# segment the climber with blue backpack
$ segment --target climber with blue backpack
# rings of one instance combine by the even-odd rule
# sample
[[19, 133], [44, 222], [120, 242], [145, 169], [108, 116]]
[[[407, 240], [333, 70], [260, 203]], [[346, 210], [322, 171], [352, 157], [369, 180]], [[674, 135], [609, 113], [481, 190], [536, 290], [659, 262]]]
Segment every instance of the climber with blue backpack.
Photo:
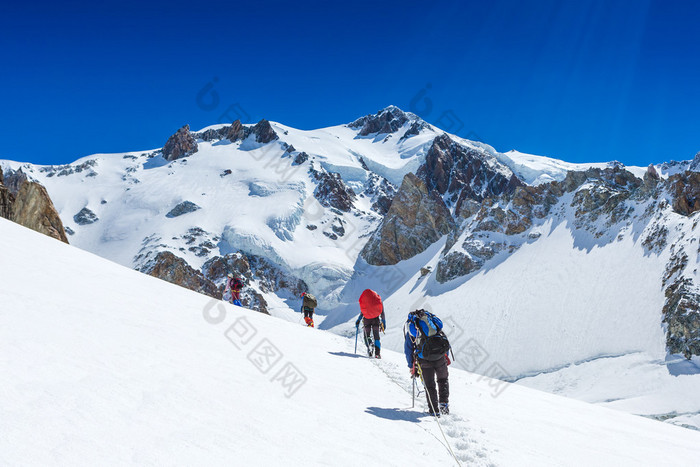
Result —
[[405, 338], [404, 351], [412, 378], [419, 377], [425, 388], [429, 414], [438, 417], [442, 414], [449, 414], [449, 395], [448, 366], [451, 362], [449, 356], [450, 344], [443, 330], [443, 323], [438, 317], [425, 310], [421, 309], [409, 313], [404, 329]]

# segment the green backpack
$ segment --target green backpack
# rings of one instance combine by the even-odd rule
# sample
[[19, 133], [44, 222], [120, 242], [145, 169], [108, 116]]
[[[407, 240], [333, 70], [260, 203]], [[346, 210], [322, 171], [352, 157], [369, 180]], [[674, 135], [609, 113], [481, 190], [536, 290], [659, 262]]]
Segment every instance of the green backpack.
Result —
[[304, 294], [303, 301], [303, 306], [308, 308], [315, 309], [317, 306], [317, 300], [315, 296], [308, 292]]

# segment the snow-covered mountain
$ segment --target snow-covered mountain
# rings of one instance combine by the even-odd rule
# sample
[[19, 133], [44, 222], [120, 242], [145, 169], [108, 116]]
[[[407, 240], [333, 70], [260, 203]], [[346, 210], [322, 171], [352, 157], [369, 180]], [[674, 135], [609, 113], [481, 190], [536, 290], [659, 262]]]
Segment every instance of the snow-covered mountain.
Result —
[[[2, 259], [13, 266], [0, 268], [1, 299], [0, 326], [0, 462], [7, 465], [94, 465], [99, 464], [182, 465], [423, 465], [582, 465], [612, 466], [665, 465], [690, 466], [697, 464], [700, 433], [457, 370], [451, 370], [451, 414], [436, 421], [425, 414], [422, 396], [411, 409], [411, 386], [403, 355], [386, 350], [380, 362], [355, 355], [351, 339], [297, 325], [229, 305], [136, 272], [0, 218], [0, 236], [6, 246]], [[41, 293], [37, 293], [38, 271], [43, 279]]]
[[399, 350], [405, 312], [417, 307], [431, 308], [450, 324], [457, 361], [461, 368], [700, 429], [700, 328], [697, 236], [696, 229], [700, 200], [700, 164], [695, 161], [665, 163], [647, 168], [625, 167], [618, 163], [575, 164], [516, 152], [499, 153], [490, 146], [449, 135], [412, 114], [392, 106], [348, 124], [306, 132], [264, 120], [255, 125], [217, 125], [195, 132], [183, 126], [159, 149], [119, 154], [99, 154], [62, 166], [38, 166], [9, 161], [0, 162], [6, 174], [22, 173], [46, 186], [66, 227], [71, 244], [127, 266], [216, 297], [227, 272], [239, 271], [247, 282], [245, 305], [296, 322], [300, 293], [310, 289], [320, 300], [321, 327], [345, 335], [358, 313], [357, 298], [364, 288], [371, 287], [383, 296], [388, 317], [387, 345]]

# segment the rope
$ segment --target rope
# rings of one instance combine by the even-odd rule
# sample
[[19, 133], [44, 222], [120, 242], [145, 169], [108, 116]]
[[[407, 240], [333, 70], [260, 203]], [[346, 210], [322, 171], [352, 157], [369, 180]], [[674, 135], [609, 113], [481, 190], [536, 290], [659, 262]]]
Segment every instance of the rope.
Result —
[[[434, 412], [433, 416], [438, 425], [443, 438], [444, 439], [449, 452], [456, 462], [458, 466], [462, 465], [458, 458], [456, 456], [446, 436], [440, 423], [438, 414], [440, 409], [438, 407], [438, 412]], [[433, 407], [433, 412], [435, 408], [431, 399], [429, 391], [428, 391], [424, 381], [422, 369], [418, 361], [416, 360], [418, 371], [420, 378], [425, 390], [429, 404], [429, 409]]]

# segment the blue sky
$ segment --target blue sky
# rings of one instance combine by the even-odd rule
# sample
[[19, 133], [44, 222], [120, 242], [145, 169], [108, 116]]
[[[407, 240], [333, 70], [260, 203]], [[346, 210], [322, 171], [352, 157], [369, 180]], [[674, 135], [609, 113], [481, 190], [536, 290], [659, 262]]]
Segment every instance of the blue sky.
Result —
[[195, 129], [241, 116], [250, 122], [265, 118], [306, 130], [343, 123], [393, 104], [416, 113], [447, 130], [491, 144], [500, 151], [515, 149], [576, 162], [618, 160], [630, 165], [692, 158], [700, 149], [700, 48], [697, 33], [700, 10], [692, 1], [610, 1], [368, 2], [135, 2], [17, 2], [4, 6], [0, 21], [0, 42], [4, 65], [0, 74], [0, 126], [3, 136], [0, 157], [38, 163], [65, 163], [93, 153], [130, 151], [160, 147], [175, 130], [187, 122]]

